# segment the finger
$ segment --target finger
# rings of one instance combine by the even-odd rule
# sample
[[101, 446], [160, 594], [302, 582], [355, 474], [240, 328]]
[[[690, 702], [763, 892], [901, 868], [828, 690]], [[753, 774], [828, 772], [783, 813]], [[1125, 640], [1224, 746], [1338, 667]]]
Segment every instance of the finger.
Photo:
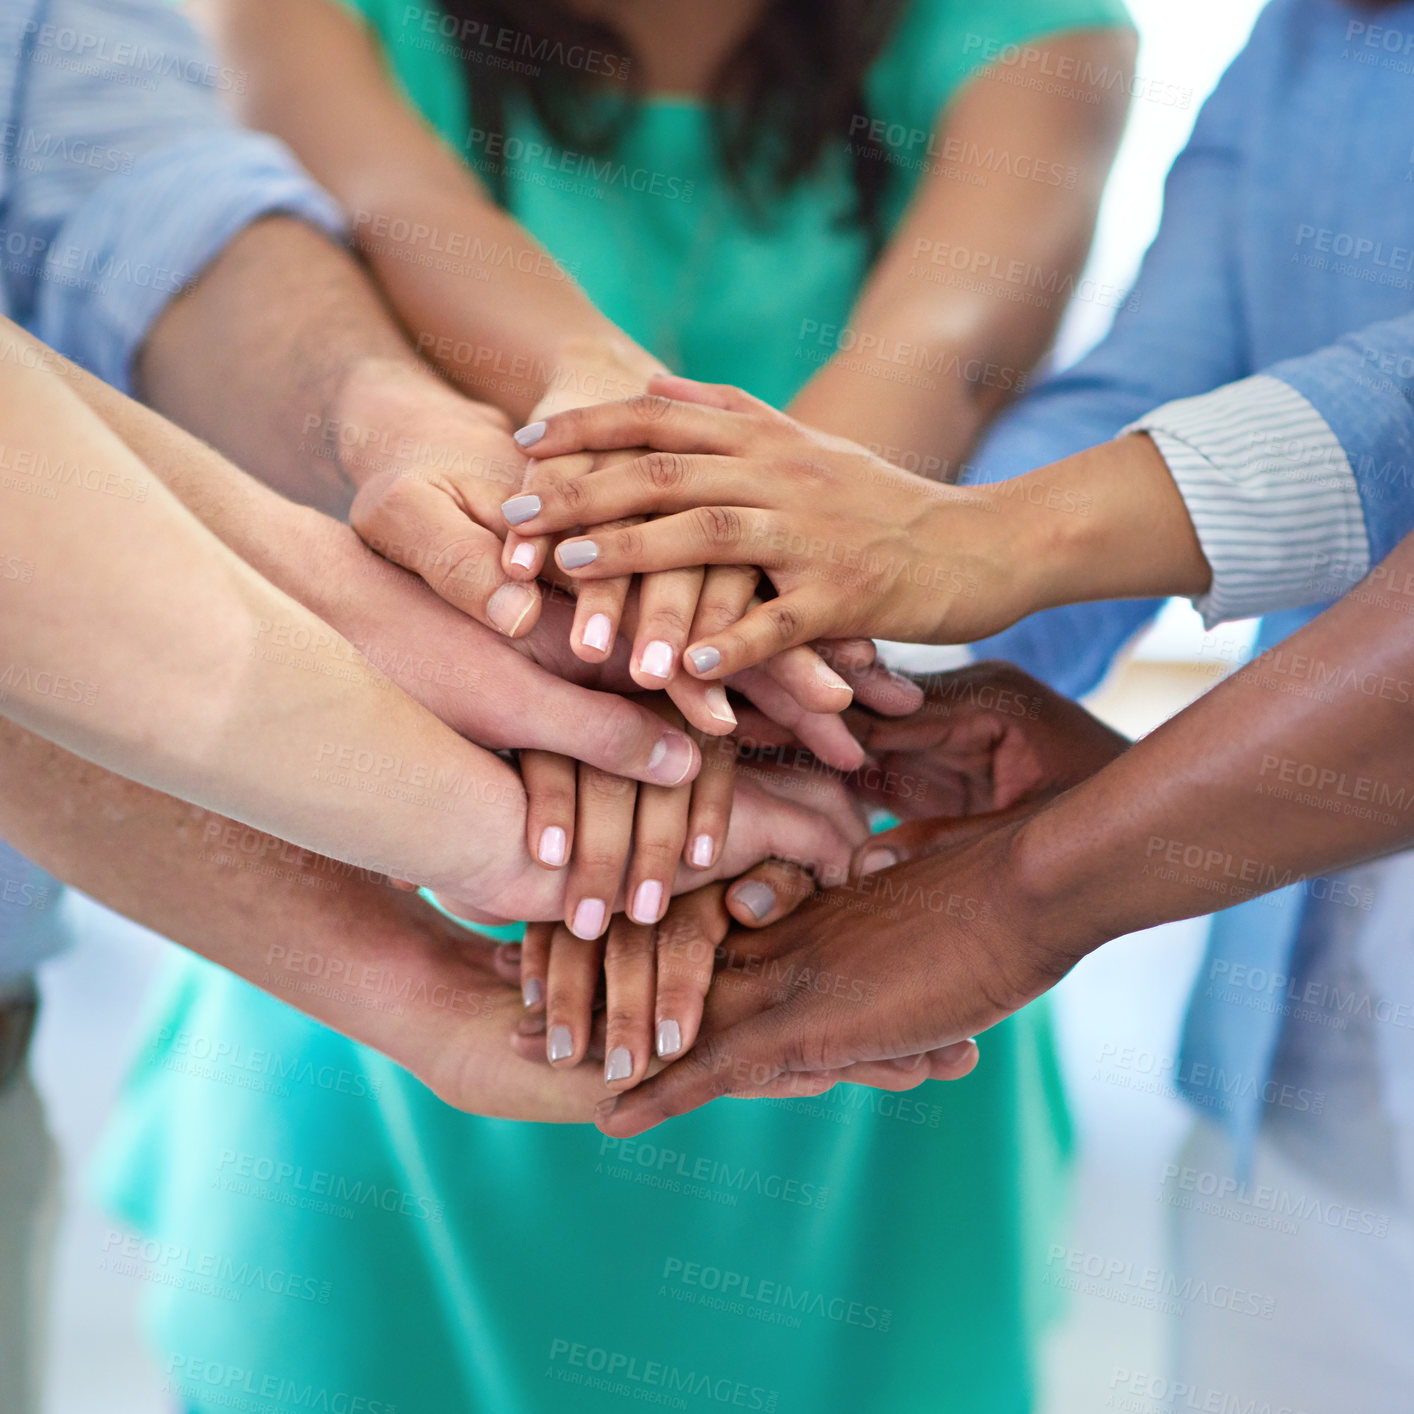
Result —
[[794, 1034], [789, 1017], [793, 1009], [781, 1004], [749, 1016], [714, 1037], [702, 1039], [667, 1068], [634, 1089], [599, 1106], [595, 1122], [603, 1133], [616, 1137], [630, 1137], [719, 1098], [763, 1090], [790, 1069], [782, 1058]]
[[656, 934], [657, 974], [655, 1009], [655, 1051], [660, 1058], [669, 1059], [694, 1045], [701, 1022], [704, 1001], [712, 980], [717, 948], [727, 934], [731, 923], [723, 904], [724, 886], [718, 883], [675, 898]]
[[522, 778], [527, 794], [527, 843], [531, 855], [543, 868], [559, 869], [565, 866], [572, 852], [575, 817], [576, 765], [574, 760], [559, 754], [535, 751], [522, 751], [519, 760]]
[[691, 629], [705, 572], [700, 566], [644, 576], [640, 582], [638, 619], [630, 671], [636, 683], [646, 689], [664, 689], [677, 674], [679, 663]]
[[734, 503], [686, 510], [622, 530], [597, 525], [592, 533], [565, 539], [555, 549], [555, 563], [577, 583], [633, 574], [717, 564], [759, 564], [768, 569], [778, 555], [773, 552], [774, 513]]
[[727, 888], [726, 907], [734, 920], [750, 929], [764, 928], [787, 916], [815, 892], [816, 885], [810, 874], [798, 866], [779, 860], [768, 860], [757, 866]]
[[[553, 541], [549, 535], [523, 536], [513, 529], [506, 537], [502, 563], [507, 575], [513, 579], [532, 579], [540, 574], [552, 549]], [[522, 496], [529, 490], [532, 476], [554, 484], [588, 474], [594, 467], [594, 458], [590, 456], [560, 458], [545, 462], [527, 462], [517, 495]], [[514, 498], [507, 505], [516, 502]]]
[[[620, 627], [632, 582], [631, 574], [608, 579], [576, 584], [575, 589], [577, 596], [571, 642], [575, 655], [584, 661], [600, 663], [611, 655]], [[635, 520], [624, 520], [597, 529], [596, 533], [628, 528], [638, 524]]]
[[376, 477], [360, 488], [349, 511], [350, 524], [372, 549], [421, 577], [442, 598], [465, 613], [511, 638], [529, 632], [540, 615], [541, 599], [536, 585], [511, 582], [500, 565], [501, 543], [499, 536], [476, 522], [443, 491], [429, 483], [403, 478], [395, 495], [389, 494], [383, 477]]
[[738, 719], [724, 686], [714, 683], [702, 683], [678, 671], [667, 684], [665, 690], [669, 699], [688, 723], [709, 739], [724, 738], [738, 727]]
[[[833, 603], [829, 592], [816, 584], [794, 589], [751, 609], [737, 624], [710, 637], [691, 643], [684, 656], [684, 666], [692, 675], [707, 680], [719, 680], [752, 668], [787, 650], [830, 635], [849, 606]], [[684, 517], [671, 517], [631, 532], [645, 536]]]
[[851, 866], [851, 878], [879, 872], [904, 862], [929, 856], [967, 843], [1034, 813], [1042, 802], [1029, 801], [1003, 810], [962, 817], [942, 816], [906, 822], [893, 829], [873, 836], [858, 848]]
[[692, 868], [708, 869], [715, 863], [728, 836], [736, 779], [737, 745], [735, 738], [704, 738], [700, 743], [704, 764], [691, 788], [690, 807], [685, 832], [685, 847], [681, 855]]
[[573, 1067], [583, 1059], [590, 1037], [594, 999], [602, 970], [603, 944], [601, 939], [587, 941], [576, 937], [561, 925], [555, 925], [551, 941], [547, 970], [545, 1024], [545, 1055], [551, 1064]]
[[527, 713], [501, 746], [559, 752], [608, 772], [638, 781], [666, 786], [681, 785], [693, 779], [700, 768], [701, 752], [691, 737], [638, 703], [615, 694], [597, 692], [552, 678], [536, 698], [536, 711]]
[[607, 925], [614, 900], [618, 896], [631, 843], [638, 786], [633, 782], [581, 763], [578, 774], [576, 805], [576, 843], [566, 887], [565, 924], [576, 937], [587, 940], [599, 938]]
[[769, 404], [731, 384], [712, 384], [668, 373], [655, 374], [648, 382], [647, 391], [652, 395], [742, 414], [766, 416], [772, 414], [779, 418], [780, 414]]
[[499, 980], [517, 986], [521, 985], [522, 947], [521, 943], [506, 943], [496, 947], [492, 956], [492, 966]]
[[829, 767], [842, 771], [856, 771], [865, 761], [865, 751], [840, 715], [812, 713], [804, 709], [794, 697], [758, 667], [733, 675], [731, 681], [733, 686], [757, 706], [770, 721], [785, 729], [787, 733], [782, 743], [773, 732], [764, 737], [743, 731], [740, 738], [748, 745], [797, 743]]
[[683, 851], [688, 829], [689, 807], [695, 785], [673, 789], [640, 786], [633, 823], [632, 858], [629, 864], [626, 892], [627, 912], [631, 920], [642, 925], [655, 925], [663, 915]]
[[606, 998], [605, 1083], [611, 1088], [629, 1088], [645, 1077], [652, 1053], [652, 1026], [655, 1003], [655, 967], [654, 928], [635, 923], [622, 915], [616, 915], [610, 928], [604, 954]]
[[806, 711], [819, 714], [839, 714], [852, 704], [854, 695], [850, 684], [811, 646], [802, 645], [785, 651], [763, 663], [759, 669], [785, 690]]
[[557, 925], [549, 923], [528, 923], [520, 948], [520, 961], [519, 978], [524, 1006], [527, 1010], [538, 1011], [543, 1006], [548, 975], [551, 942]]
[[850, 687], [854, 695], [854, 704], [885, 716], [907, 716], [920, 710], [924, 701], [924, 689], [910, 677], [892, 671], [879, 660], [875, 644], [869, 639], [832, 641], [813, 645], [823, 658]]
[[587, 451], [607, 451], [643, 447], [672, 451], [704, 451], [732, 456], [742, 454], [765, 429], [789, 425], [788, 420], [764, 404], [755, 404], [749, 412], [738, 412], [660, 396], [642, 395], [624, 401], [568, 410], [518, 430], [513, 438], [527, 455], [539, 459]]

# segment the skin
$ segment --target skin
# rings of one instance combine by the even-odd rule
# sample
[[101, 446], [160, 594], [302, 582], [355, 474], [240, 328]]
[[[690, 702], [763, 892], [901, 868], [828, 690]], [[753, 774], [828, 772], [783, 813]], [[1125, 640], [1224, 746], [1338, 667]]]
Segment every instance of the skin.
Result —
[[543, 470], [511, 504], [522, 531], [552, 531], [626, 515], [655, 514], [649, 523], [563, 542], [557, 550], [563, 564], [576, 546], [592, 546], [592, 560], [568, 572], [577, 580], [705, 563], [761, 565], [778, 593], [727, 630], [689, 646], [686, 669], [707, 681], [744, 669], [792, 644], [813, 637], [860, 633], [914, 642], [958, 643], [985, 637], [1044, 607], [1090, 600], [1206, 592], [1212, 575], [1181, 496], [1152, 439], [1139, 434], [1112, 441], [1009, 482], [963, 488], [931, 483], [902, 471], [854, 444], [816, 432], [735, 389], [664, 379], [653, 383], [654, 394], [619, 404], [570, 411], [552, 420], [528, 449], [548, 467], [565, 451], [651, 445], [654, 454], [568, 483]]
[[[937, 741], [943, 769], [969, 781], [970, 804], [1018, 803], [990, 815], [906, 825], [868, 848], [891, 847], [902, 862], [818, 898], [771, 930], [775, 970], [741, 966], [728, 1021], [714, 1016], [712, 997], [697, 1046], [685, 1058], [600, 1113], [605, 1132], [630, 1135], [745, 1083], [763, 1084], [784, 1073], [907, 1055], [981, 1032], [1044, 992], [1082, 958], [1110, 939], [1168, 921], [1209, 913], [1287, 884], [1400, 850], [1414, 841], [1414, 819], [1406, 809], [1331, 810], [1381, 785], [1406, 790], [1414, 780], [1414, 747], [1408, 725], [1414, 666], [1414, 544], [1408, 539], [1343, 601], [1126, 751], [1080, 710], [1005, 669], [1001, 685], [1035, 696], [1038, 717], [1009, 725], [964, 713]], [[729, 958], [750, 958], [762, 938], [728, 942]], [[1061, 794], [1074, 770], [1092, 769], [1109, 751], [1113, 759]], [[841, 986], [825, 992], [801, 979], [841, 978]], [[892, 907], [890, 928], [878, 928], [878, 904]], [[1302, 770], [1318, 783], [1302, 790]]]
[[[203, 10], [222, 52], [250, 76], [242, 116], [288, 141], [312, 173], [354, 214], [355, 239], [383, 291], [422, 351], [460, 388], [522, 420], [639, 393], [663, 366], [603, 317], [528, 233], [497, 207], [464, 162], [429, 133], [388, 79], [374, 38], [332, 0], [208, 0]], [[987, 251], [999, 264], [1054, 272], [1062, 286], [1084, 265], [1104, 178], [1119, 140], [1127, 104], [1122, 85], [1101, 84], [1083, 101], [1068, 101], [989, 82], [984, 73], [951, 102], [935, 137], [948, 161], [934, 163], [895, 240], [872, 274], [849, 323], [885, 349], [908, 344], [929, 367], [1002, 369], [1004, 376], [898, 380], [889, 360], [841, 354], [828, 359], [793, 407], [806, 420], [869, 441], [893, 441], [898, 456], [953, 474], [984, 425], [1019, 387], [1054, 335], [1062, 304], [1026, 304], [924, 278], [916, 267], [918, 250], [954, 247]], [[667, 10], [638, 0], [584, 6], [619, 27], [638, 55], [645, 91], [703, 98], [721, 64], [760, 18], [760, 0], [692, 1]], [[715, 731], [691, 706], [692, 676], [680, 671], [683, 647], [738, 620], [752, 602], [757, 578], [747, 571], [693, 564], [645, 579], [632, 663], [639, 686], [658, 687], [647, 667], [666, 663], [668, 690], [681, 710], [706, 732]], [[1041, 46], [1050, 60], [1082, 74], [1132, 70], [1135, 37], [1125, 31], [1057, 35]], [[624, 575], [584, 583], [574, 650], [589, 659], [612, 639], [630, 582]], [[986, 151], [1026, 152], [1075, 178], [1058, 186], [984, 170]], [[545, 564], [550, 541], [507, 536], [504, 573], [529, 583]], [[820, 711], [843, 707], [840, 685], [815, 672]], [[572, 459], [559, 474], [580, 476], [606, 463], [593, 457]], [[477, 495], [460, 497], [469, 518], [481, 515]], [[465, 239], [467, 255], [447, 247], [446, 232]]]

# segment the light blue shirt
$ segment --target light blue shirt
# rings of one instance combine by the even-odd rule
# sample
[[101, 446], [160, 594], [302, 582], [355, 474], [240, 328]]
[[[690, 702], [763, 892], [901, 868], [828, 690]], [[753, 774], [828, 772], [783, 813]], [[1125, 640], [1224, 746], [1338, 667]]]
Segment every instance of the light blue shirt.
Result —
[[[181, 14], [155, 0], [0, 0], [0, 311], [119, 389], [131, 390], [134, 359], [159, 314], [238, 233], [267, 214], [298, 216], [339, 237], [344, 230], [340, 211], [276, 140], [240, 129], [225, 112], [221, 96], [244, 86], [245, 76], [214, 61]], [[64, 943], [57, 882], [13, 851], [0, 845], [0, 987]]]
[[[1282, 575], [1278, 606], [1292, 611], [1264, 625], [1264, 648], [1305, 620], [1293, 605], [1333, 598], [1414, 529], [1414, 91], [1405, 57], [1387, 48], [1388, 38], [1414, 34], [1414, 2], [1374, 11], [1329, 0], [1273, 0], [1198, 119], [1192, 139], [1169, 174], [1162, 227], [1109, 337], [1087, 359], [1040, 387], [999, 423], [980, 451], [975, 480], [1001, 480], [1104, 441], [1175, 399], [1193, 399], [1246, 379], [1257, 390], [1283, 385], [1281, 415], [1300, 419], [1302, 408], [1328, 432], [1336, 456], [1286, 458], [1280, 437], [1266, 450], [1290, 472], [1296, 489], [1270, 516], [1277, 526], [1297, 523], [1301, 496], [1310, 497], [1302, 573]], [[1189, 1100], [1221, 1121], [1243, 1148], [1263, 1121], [1280, 1031], [1300, 1023], [1291, 1007], [1253, 1008], [1245, 991], [1221, 985], [1239, 965], [1287, 975], [1310, 891], [1292, 890], [1218, 916], [1192, 1005], [1180, 1064]], [[1072, 695], [1093, 688], [1124, 644], [1155, 615], [1158, 602], [1134, 601], [1049, 610], [980, 645], [978, 654], [1013, 659]], [[1353, 548], [1342, 509], [1340, 551], [1327, 556], [1317, 543], [1330, 507], [1359, 507]], [[1264, 549], [1260, 497], [1245, 533], [1253, 550]], [[1240, 540], [1224, 551], [1233, 566], [1242, 561]], [[1229, 433], [1237, 416], [1226, 393]]]

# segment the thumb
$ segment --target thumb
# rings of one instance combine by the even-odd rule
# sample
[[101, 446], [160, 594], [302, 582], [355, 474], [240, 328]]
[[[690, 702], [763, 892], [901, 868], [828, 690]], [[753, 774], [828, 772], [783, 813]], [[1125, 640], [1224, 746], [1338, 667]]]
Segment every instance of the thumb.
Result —
[[1003, 810], [968, 816], [941, 816], [909, 822], [874, 836], [856, 849], [851, 877], [856, 878], [966, 845], [994, 831], [1035, 813], [1044, 802], [1035, 800]]

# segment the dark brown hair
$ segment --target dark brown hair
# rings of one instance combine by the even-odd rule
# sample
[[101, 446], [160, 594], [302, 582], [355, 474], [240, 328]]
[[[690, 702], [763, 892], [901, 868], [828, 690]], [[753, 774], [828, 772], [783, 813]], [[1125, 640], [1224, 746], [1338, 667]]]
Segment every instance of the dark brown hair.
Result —
[[[848, 144], [853, 158], [854, 204], [840, 217], [861, 224], [879, 240], [881, 200], [889, 167], [864, 125], [866, 76], [903, 9], [903, 0], [767, 0], [759, 22], [721, 67], [710, 90], [723, 166], [735, 191], [759, 219], [771, 197], [787, 190], [811, 172], [827, 149]], [[485, 133], [505, 135], [508, 100], [513, 96], [527, 99], [550, 138], [561, 148], [601, 158], [612, 149], [640, 93], [632, 51], [611, 23], [579, 17], [564, 0], [440, 0], [444, 13], [455, 22], [470, 87], [473, 123]], [[500, 200], [506, 197], [504, 170], [498, 167], [486, 174]], [[486, 43], [494, 35], [506, 61], [487, 62]], [[518, 53], [531, 62], [514, 63]]]

